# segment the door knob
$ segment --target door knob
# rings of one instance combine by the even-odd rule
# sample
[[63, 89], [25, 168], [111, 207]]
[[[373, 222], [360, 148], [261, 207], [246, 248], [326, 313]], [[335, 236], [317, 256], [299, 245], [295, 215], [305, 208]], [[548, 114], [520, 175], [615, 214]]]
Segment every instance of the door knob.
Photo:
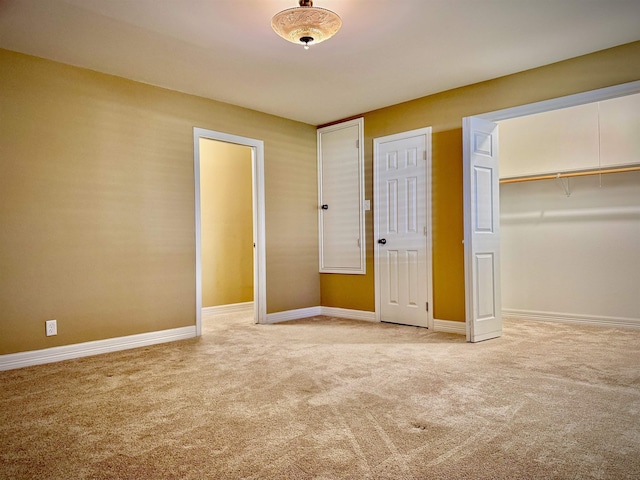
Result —
[[329, 208], [327, 204], [324, 204], [320, 207], [324, 210], [328, 210], [328, 208]]
[[382, 238], [383, 239], [379, 239], [378, 242], [378, 243], [383, 245], [386, 244], [387, 240], [386, 242], [386, 239]]

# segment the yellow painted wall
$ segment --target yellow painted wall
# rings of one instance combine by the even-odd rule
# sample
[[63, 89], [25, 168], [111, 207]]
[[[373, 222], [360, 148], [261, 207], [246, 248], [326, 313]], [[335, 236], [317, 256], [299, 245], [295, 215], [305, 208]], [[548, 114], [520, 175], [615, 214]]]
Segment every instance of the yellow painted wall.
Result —
[[[320, 304], [317, 243], [316, 127], [262, 113], [0, 49], [0, 354], [31, 350], [186, 326], [195, 325], [195, 252], [193, 126], [265, 141], [267, 312], [273, 312], [313, 306]], [[58, 336], [45, 337], [44, 320], [58, 319]]]
[[[193, 144], [193, 126], [265, 140], [267, 311], [272, 312], [322, 305], [373, 311], [374, 307], [372, 212], [367, 212], [367, 275], [318, 275], [316, 141], [315, 127], [245, 109], [0, 49], [0, 295], [0, 354], [24, 351], [192, 325], [195, 318], [195, 254]], [[434, 317], [445, 320], [464, 320], [461, 117], [534, 102], [640, 79], [640, 41], [627, 45], [494, 80], [437, 94], [365, 114], [365, 160], [366, 198], [372, 199], [372, 143], [374, 138], [426, 126], [433, 126]], [[59, 336], [44, 337], [44, 320], [57, 318]]]
[[253, 301], [253, 211], [252, 188], [252, 151], [250, 147], [206, 139], [200, 139], [200, 181], [201, 215], [202, 307], [218, 306]]
[[[429, 126], [433, 127], [432, 147], [433, 217], [433, 266], [434, 318], [442, 320], [464, 321], [463, 205], [462, 200], [462, 118], [468, 116], [536, 102], [624, 83], [640, 79], [640, 41], [629, 44], [493, 80], [456, 89], [364, 114], [365, 151], [365, 198], [373, 199], [373, 138]], [[321, 305], [369, 311], [375, 310], [373, 255], [373, 212], [366, 212], [367, 236], [367, 276], [325, 274], [321, 275]]]

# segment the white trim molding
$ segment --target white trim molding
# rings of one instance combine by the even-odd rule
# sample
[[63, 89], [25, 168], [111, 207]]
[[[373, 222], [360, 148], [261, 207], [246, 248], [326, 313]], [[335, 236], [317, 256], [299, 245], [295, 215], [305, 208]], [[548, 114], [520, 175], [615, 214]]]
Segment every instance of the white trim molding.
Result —
[[311, 307], [305, 308], [272, 313], [266, 315], [266, 321], [263, 323], [270, 324], [312, 317], [322, 315], [321, 310], [322, 307], [317, 306], [315, 307]]
[[603, 101], [624, 96], [640, 93], [640, 80], [626, 83], [551, 99], [490, 112], [474, 115], [474, 116], [494, 122], [540, 113], [597, 102]]
[[[319, 306], [268, 314], [266, 323], [270, 324], [318, 316], [324, 316], [370, 322], [378, 322], [375, 312], [346, 309], [333, 307]], [[442, 320], [434, 320], [433, 331], [466, 335], [466, 327], [465, 322]]]
[[266, 323], [270, 324], [319, 316], [327, 316], [355, 320], [377, 322], [375, 312], [364, 311], [322, 306], [317, 306], [267, 314], [267, 319]]
[[321, 314], [325, 316], [335, 317], [347, 319], [364, 321], [373, 322], [377, 322], [376, 316], [375, 312], [364, 311], [347, 309], [332, 307], [327, 307], [323, 306], [321, 309]]
[[466, 335], [466, 323], [461, 321], [456, 321], [442, 320], [434, 319], [434, 325], [433, 332], [455, 333], [454, 334]]
[[250, 313], [254, 311], [254, 302], [242, 302], [244, 303], [239, 303], [223, 305], [207, 307], [203, 307], [202, 312], [202, 316], [205, 317], [228, 314], [233, 313]]
[[640, 318], [616, 317], [600, 316], [580, 314], [549, 312], [512, 309], [503, 309], [502, 312], [504, 318], [516, 320], [539, 321], [558, 323], [573, 323], [605, 327], [613, 327], [640, 328]]
[[8, 370], [37, 365], [113, 352], [192, 338], [196, 336], [196, 325], [192, 326], [107, 339], [31, 351], [0, 355], [0, 371]]

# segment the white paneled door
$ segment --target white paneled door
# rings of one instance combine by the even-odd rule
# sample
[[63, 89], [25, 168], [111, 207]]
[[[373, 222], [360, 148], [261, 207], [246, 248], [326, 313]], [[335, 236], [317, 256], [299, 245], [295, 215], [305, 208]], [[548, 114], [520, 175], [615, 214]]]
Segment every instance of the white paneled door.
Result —
[[502, 330], [500, 282], [500, 227], [498, 156], [498, 126], [494, 123], [475, 117], [466, 117], [463, 124], [463, 137], [464, 141], [463, 166], [465, 238], [464, 243], [465, 261], [466, 322], [468, 342], [477, 342], [501, 336]]
[[320, 273], [366, 274], [366, 247], [364, 239], [364, 160], [362, 144], [364, 119], [360, 118], [354, 120], [318, 129], [318, 168], [319, 232], [319, 245]]
[[430, 128], [374, 139], [375, 207], [376, 308], [380, 321], [425, 327], [430, 326], [432, 317], [430, 301], [431, 297], [430, 202], [430, 186], [428, 180], [430, 168], [430, 146], [431, 132]]

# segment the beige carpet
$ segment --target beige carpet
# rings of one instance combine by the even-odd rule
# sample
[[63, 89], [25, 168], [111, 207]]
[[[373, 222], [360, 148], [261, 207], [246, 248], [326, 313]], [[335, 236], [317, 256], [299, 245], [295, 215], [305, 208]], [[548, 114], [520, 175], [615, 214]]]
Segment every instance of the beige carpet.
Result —
[[180, 479], [374, 479], [640, 479], [640, 330], [631, 330], [506, 321], [504, 338], [473, 345], [458, 336], [409, 327], [340, 320], [323, 317], [268, 326], [253, 326], [248, 318], [236, 314], [208, 321], [203, 338], [0, 373], [0, 477], [4, 479]]

